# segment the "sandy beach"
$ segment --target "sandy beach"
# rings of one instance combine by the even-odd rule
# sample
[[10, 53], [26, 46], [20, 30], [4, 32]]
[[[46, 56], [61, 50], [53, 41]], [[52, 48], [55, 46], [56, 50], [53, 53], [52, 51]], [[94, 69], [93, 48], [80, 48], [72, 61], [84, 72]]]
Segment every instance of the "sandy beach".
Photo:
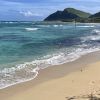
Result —
[[100, 100], [100, 0], [63, 0], [65, 1], [57, 0], [0, 0], [0, 59], [0, 100]]
[[70, 98], [72, 97], [77, 100], [90, 100], [88, 99], [84, 99], [82, 98], [91, 94], [98, 96], [100, 96], [100, 95], [98, 95], [100, 92], [100, 56], [100, 52], [94, 52], [96, 53], [91, 53], [81, 57], [81, 58], [73, 62], [57, 66], [50, 67], [42, 70], [39, 73], [38, 77], [31, 81], [23, 83], [9, 87], [5, 89], [0, 90], [0, 98], [3, 98], [1, 100], [71, 100]]

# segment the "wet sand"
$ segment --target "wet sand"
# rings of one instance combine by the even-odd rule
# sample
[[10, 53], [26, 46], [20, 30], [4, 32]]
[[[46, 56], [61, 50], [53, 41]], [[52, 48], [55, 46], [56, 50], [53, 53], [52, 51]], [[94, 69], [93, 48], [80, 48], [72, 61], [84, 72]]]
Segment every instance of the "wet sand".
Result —
[[99, 91], [100, 87], [100, 52], [95, 52], [83, 56], [77, 60], [72, 62], [61, 65], [56, 66], [52, 66], [50, 67], [39, 71], [39, 75], [35, 79], [31, 81], [18, 84], [4, 89], [0, 90], [0, 98], [3, 98], [0, 100], [42, 100], [67, 100], [66, 97], [77, 96], [82, 95], [86, 95], [92, 93], [96, 93], [94, 92]]

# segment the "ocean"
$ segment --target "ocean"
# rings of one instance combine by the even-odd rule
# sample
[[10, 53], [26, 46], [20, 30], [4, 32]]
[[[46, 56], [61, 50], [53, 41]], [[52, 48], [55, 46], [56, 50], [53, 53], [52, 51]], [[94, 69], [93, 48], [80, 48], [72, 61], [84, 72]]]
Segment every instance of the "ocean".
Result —
[[0, 22], [0, 89], [19, 83], [31, 80], [35, 78], [38, 74], [38, 71], [45, 68], [49, 67], [53, 65], [57, 65], [69, 62], [71, 62], [88, 53], [93, 52], [100, 50], [100, 24], [92, 23], [77, 23], [76, 25], [73, 23], [51, 22], [53, 23], [47, 22], [11, 22], [3, 21], [5, 22]]

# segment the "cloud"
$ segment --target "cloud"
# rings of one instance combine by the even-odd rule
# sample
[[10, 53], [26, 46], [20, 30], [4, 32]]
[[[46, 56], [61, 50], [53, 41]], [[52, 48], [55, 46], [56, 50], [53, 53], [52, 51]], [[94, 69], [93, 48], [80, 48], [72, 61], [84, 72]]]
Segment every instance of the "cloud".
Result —
[[23, 12], [25, 11], [21, 11], [18, 13], [22, 14], [27, 17], [31, 16], [35, 16], [34, 15], [31, 11]]
[[27, 17], [38, 16], [44, 16], [39, 14], [40, 13], [35, 13], [31, 11], [20, 11], [19, 13]]
[[92, 13], [96, 13], [96, 12], [100, 11], [100, 0], [0, 0], [0, 20], [2, 16], [2, 18], [7, 18], [11, 19], [13, 17], [14, 19], [18, 18], [17, 19], [19, 18], [20, 20], [29, 19], [27, 20], [31, 19], [30, 20], [34, 18], [34, 19], [37, 18], [41, 19], [41, 20], [48, 16], [50, 14], [58, 10], [62, 10], [68, 7], [72, 7], [78, 9]]

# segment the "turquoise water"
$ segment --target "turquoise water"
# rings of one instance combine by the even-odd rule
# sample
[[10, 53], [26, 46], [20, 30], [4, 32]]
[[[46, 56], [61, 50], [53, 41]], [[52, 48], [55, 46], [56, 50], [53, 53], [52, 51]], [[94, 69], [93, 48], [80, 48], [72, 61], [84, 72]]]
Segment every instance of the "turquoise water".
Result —
[[77, 59], [82, 55], [99, 50], [100, 48], [100, 24], [80, 24], [82, 23], [76, 25], [72, 23], [55, 23], [37, 22], [0, 22], [0, 88], [2, 88], [18, 83], [33, 79], [37, 76], [38, 72], [38, 70], [45, 68], [52, 65], [56, 65], [76, 60]]

